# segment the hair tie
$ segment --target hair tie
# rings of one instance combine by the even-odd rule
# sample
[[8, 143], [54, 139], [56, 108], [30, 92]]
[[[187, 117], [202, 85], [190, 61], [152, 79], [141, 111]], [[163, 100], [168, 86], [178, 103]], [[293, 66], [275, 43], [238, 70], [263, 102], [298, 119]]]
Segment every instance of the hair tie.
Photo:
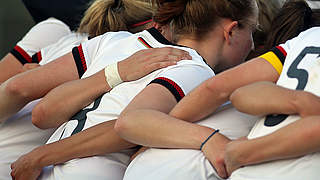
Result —
[[121, 9], [121, 0], [114, 0], [114, 4], [112, 5], [112, 9], [114, 9], [116, 11]]
[[130, 25], [131, 28], [133, 28], [147, 24], [147, 23], [152, 22], [152, 19], [150, 19], [145, 21], [139, 22], [135, 24]]

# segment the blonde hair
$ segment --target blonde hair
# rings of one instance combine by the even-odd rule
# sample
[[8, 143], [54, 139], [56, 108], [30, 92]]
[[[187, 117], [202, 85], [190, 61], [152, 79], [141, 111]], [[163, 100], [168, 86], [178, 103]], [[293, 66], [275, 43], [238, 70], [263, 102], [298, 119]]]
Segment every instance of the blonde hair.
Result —
[[95, 0], [88, 9], [85, 14], [81, 21], [78, 31], [80, 33], [87, 33], [90, 37], [94, 37], [105, 33], [111, 31], [129, 31], [133, 33], [141, 31], [146, 28], [146, 24], [139, 26], [132, 27], [132, 25], [152, 19], [152, 15], [153, 11], [152, 7], [152, 3], [147, 0]]

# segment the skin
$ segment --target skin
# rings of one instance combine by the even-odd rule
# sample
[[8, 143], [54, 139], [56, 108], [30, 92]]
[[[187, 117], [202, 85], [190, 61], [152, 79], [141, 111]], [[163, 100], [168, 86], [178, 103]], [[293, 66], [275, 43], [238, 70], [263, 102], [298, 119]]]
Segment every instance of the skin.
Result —
[[[122, 113], [115, 126], [115, 129], [121, 137], [133, 143], [149, 147], [168, 148], [176, 148], [199, 149], [201, 143], [215, 130], [210, 128], [190, 123], [201, 119], [194, 119], [194, 115], [199, 113], [209, 103], [208, 100], [212, 101], [211, 97], [217, 95], [213, 100], [214, 107], [208, 107], [211, 109], [203, 117], [207, 115], [227, 100], [232, 91], [243, 84], [262, 79], [276, 80], [273, 73], [277, 73], [270, 64], [264, 64], [261, 59], [257, 59], [254, 63], [248, 63], [235, 68], [232, 70], [224, 72], [206, 81], [192, 92], [181, 100], [177, 106], [173, 97], [165, 87], [158, 87], [161, 91], [157, 90], [158, 97], [152, 97], [152, 92], [157, 88], [156, 85], [150, 85], [137, 95]], [[236, 60], [239, 64], [243, 57], [236, 57], [233, 53], [235, 48], [246, 48], [246, 53], [243, 53], [244, 56], [249, 52], [252, 46], [251, 37], [243, 38], [244, 34], [252, 31], [248, 25], [246, 30], [237, 28], [239, 23], [226, 20], [208, 35], [213, 44], [206, 47], [216, 47], [209, 51], [202, 49], [197, 50], [207, 61], [207, 63], [213, 67], [231, 67]], [[204, 146], [203, 149], [204, 154], [213, 165], [221, 177], [227, 177], [227, 172], [224, 166], [224, 156], [225, 146], [230, 140], [217, 132]], [[267, 72], [271, 72], [271, 75], [262, 75], [257, 77], [257, 79], [252, 79], [251, 75], [241, 73], [240, 79], [243, 81], [238, 81], [231, 86], [226, 87], [224, 82], [231, 82], [226, 79], [233, 79], [238, 72], [244, 72], [243, 70], [259, 67], [261, 65], [265, 65]], [[211, 92], [212, 81], [215, 81], [214, 86], [224, 91], [218, 92]], [[225, 59], [216, 57], [227, 57], [232, 59], [232, 61], [222, 61]], [[220, 34], [223, 39], [214, 39]], [[182, 42], [190, 43], [189, 38]], [[239, 42], [244, 43], [244, 46], [239, 46]], [[251, 18], [256, 21], [257, 16]], [[253, 70], [259, 72], [259, 68]], [[204, 93], [203, 89], [209, 89]], [[178, 105], [183, 102], [184, 105]], [[200, 53], [204, 51], [204, 55]], [[148, 98], [148, 101], [143, 101]], [[222, 83], [216, 83], [217, 81]]]
[[[11, 176], [16, 179], [34, 179], [38, 177], [43, 167], [56, 164], [62, 163], [75, 158], [87, 157], [95, 155], [102, 155], [108, 153], [114, 152], [136, 146], [123, 140], [117, 135], [113, 129], [115, 121], [110, 121], [100, 124], [61, 141], [38, 147], [32, 151], [20, 157], [16, 162], [12, 163], [12, 171]], [[90, 103], [97, 97], [111, 89], [106, 82], [103, 72], [99, 72], [87, 78], [69, 82], [55, 88], [46, 95], [35, 108], [32, 113], [32, 117], [35, 124], [41, 128], [55, 127], [62, 123], [67, 121], [80, 109], [86, 106]], [[131, 56], [126, 62], [124, 60], [118, 65], [121, 78], [136, 79], [145, 75], [159, 68], [175, 64], [182, 59], [191, 59], [188, 53], [182, 50], [171, 48], [156, 48], [141, 51]], [[65, 103], [72, 104], [72, 106], [65, 106]], [[74, 146], [74, 144], [82, 144], [82, 146]], [[78, 90], [83, 93], [73, 93]], [[121, 74], [122, 71], [127, 74]], [[96, 88], [87, 88], [92, 86]], [[131, 68], [124, 68], [128, 66]]]
[[[248, 140], [249, 139], [243, 138], [232, 142], [227, 145], [225, 157], [226, 166], [229, 174], [243, 166], [283, 159], [298, 157], [310, 153], [319, 151], [320, 147], [318, 141], [319, 133], [320, 97], [319, 97], [309, 92], [288, 89], [269, 82], [258, 82], [240, 88], [233, 92], [230, 98], [234, 106], [240, 111], [250, 114], [262, 116], [269, 114], [295, 114], [301, 116], [301, 119], [290, 124], [266, 136]], [[294, 139], [293, 141], [289, 141], [286, 139]]]

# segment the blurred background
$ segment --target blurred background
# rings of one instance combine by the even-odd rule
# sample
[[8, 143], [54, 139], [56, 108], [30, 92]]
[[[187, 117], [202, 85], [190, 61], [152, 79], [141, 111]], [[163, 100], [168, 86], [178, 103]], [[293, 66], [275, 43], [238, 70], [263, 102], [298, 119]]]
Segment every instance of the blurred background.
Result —
[[0, 59], [7, 54], [24, 35], [34, 24], [34, 22], [29, 14], [27, 10], [24, 6], [21, 0], [1, 0], [0, 3]]

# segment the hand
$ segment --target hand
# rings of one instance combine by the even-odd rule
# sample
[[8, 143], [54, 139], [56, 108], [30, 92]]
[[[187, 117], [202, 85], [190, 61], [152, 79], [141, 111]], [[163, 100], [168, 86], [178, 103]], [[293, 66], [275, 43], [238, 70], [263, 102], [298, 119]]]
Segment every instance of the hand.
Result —
[[225, 178], [229, 177], [228, 176], [224, 161], [225, 150], [226, 146], [230, 141], [228, 138], [219, 133], [217, 133], [207, 141], [203, 148], [204, 155], [205, 155], [207, 159], [208, 159], [215, 169], [220, 177]]
[[231, 142], [227, 144], [225, 154], [225, 163], [227, 170], [229, 176], [236, 170], [243, 166], [240, 159], [241, 154], [241, 146], [247, 139], [248, 138], [244, 137], [237, 140]]
[[21, 72], [25, 72], [35, 68], [40, 67], [40, 65], [36, 63], [27, 63], [25, 64], [24, 64], [21, 70]]
[[31, 152], [22, 156], [17, 160], [13, 163], [11, 165], [11, 176], [13, 180], [36, 180], [40, 174], [42, 170], [42, 168], [37, 166], [39, 165], [38, 164], [36, 160], [36, 153], [33, 152], [35, 151], [31, 151]]
[[141, 50], [132, 55], [126, 59], [118, 63], [118, 69], [120, 77], [124, 81], [131, 81], [136, 80], [158, 69], [164, 68], [173, 65], [177, 64], [178, 61], [183, 60], [192, 59], [188, 52], [183, 50], [169, 47], [165, 47], [163, 48], [156, 48]]

